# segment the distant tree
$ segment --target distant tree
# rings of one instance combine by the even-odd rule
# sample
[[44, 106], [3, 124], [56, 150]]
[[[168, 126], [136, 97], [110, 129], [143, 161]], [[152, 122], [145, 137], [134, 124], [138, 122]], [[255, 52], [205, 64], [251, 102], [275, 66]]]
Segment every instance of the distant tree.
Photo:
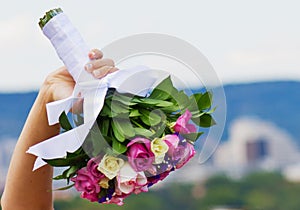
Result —
[[[125, 205], [121, 207], [114, 205], [100, 205], [97, 203], [91, 203], [81, 198], [77, 197], [69, 201], [55, 201], [55, 210], [101, 210], [151, 210], [155, 209], [172, 210], [176, 209], [185, 210], [210, 210], [214, 207], [219, 206], [227, 206], [250, 210], [299, 210], [300, 202], [299, 196], [300, 194], [300, 184], [287, 182], [279, 173], [256, 173], [247, 176], [239, 180], [234, 180], [225, 176], [220, 175], [211, 178], [204, 183], [195, 183], [191, 184], [175, 183], [169, 185], [155, 190], [151, 188], [150, 192], [131, 196], [125, 199]], [[196, 190], [200, 185], [200, 189]], [[200, 193], [198, 197], [197, 193]]]

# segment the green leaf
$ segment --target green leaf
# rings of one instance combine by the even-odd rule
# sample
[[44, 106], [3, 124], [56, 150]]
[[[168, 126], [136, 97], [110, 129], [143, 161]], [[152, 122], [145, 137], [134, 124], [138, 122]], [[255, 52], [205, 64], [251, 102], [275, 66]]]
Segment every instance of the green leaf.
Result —
[[72, 127], [65, 112], [62, 112], [62, 113], [59, 118], [59, 122], [61, 127], [66, 131], [68, 131], [72, 129]]
[[50, 165], [53, 166], [57, 167], [61, 167], [77, 165], [81, 163], [82, 165], [82, 160], [83, 162], [86, 158], [86, 154], [80, 154], [80, 155], [73, 157], [60, 158], [54, 159], [42, 159]]
[[190, 96], [191, 99], [192, 97], [195, 101], [199, 101], [202, 96], [203, 96], [203, 93], [196, 93]]
[[127, 106], [117, 101], [112, 101], [111, 106], [111, 110], [114, 112], [119, 114], [120, 113], [129, 113], [130, 111], [130, 110], [129, 106]]
[[205, 110], [210, 108], [212, 104], [212, 93], [210, 92], [205, 92], [200, 98], [197, 102], [199, 110]]
[[61, 180], [66, 179], [66, 177], [62, 175], [57, 175], [59, 176], [53, 177], [53, 180]]
[[147, 98], [143, 98], [145, 99], [140, 99], [140, 103], [142, 104], [146, 104], [151, 106], [150, 107], [154, 105], [160, 107], [165, 107], [174, 106], [174, 103], [162, 100]]
[[72, 166], [67, 170], [65, 171], [65, 175], [68, 179], [69, 178], [75, 175], [76, 173], [79, 169], [77, 166]]
[[186, 95], [184, 91], [173, 91], [172, 98], [173, 103], [178, 105], [176, 106], [178, 106], [180, 110], [185, 110], [185, 109], [190, 103], [189, 97]]
[[123, 142], [125, 141], [125, 137], [124, 133], [120, 127], [118, 123], [116, 123], [116, 120], [112, 120], [111, 122], [113, 133], [115, 137], [118, 141]]
[[170, 76], [169, 76], [165, 79], [155, 87], [149, 97], [149, 98], [156, 99], [165, 100], [170, 97], [173, 93], [175, 91], [177, 91], [174, 87]]
[[200, 93], [198, 93], [191, 95], [189, 98], [190, 103], [187, 107], [187, 108], [193, 115], [200, 114], [198, 113], [202, 111], [200, 109], [199, 111], [198, 102], [202, 96], [204, 94]]
[[148, 137], [148, 138], [152, 136], [154, 133], [147, 129], [143, 128], [136, 127], [134, 128], [136, 135], [141, 136]]
[[186, 139], [192, 142], [194, 142], [198, 140], [198, 138], [205, 132], [198, 132], [194, 133], [184, 134], [179, 134], [182, 136]]
[[138, 117], [142, 115], [140, 114], [138, 109], [132, 109], [130, 112], [129, 117]]
[[[191, 112], [192, 114], [192, 119], [197, 120], [195, 121], [199, 121], [200, 117], [205, 114], [207, 113], [205, 112], [200, 112], [202, 111], [198, 112], [200, 111], [195, 111]], [[198, 123], [197, 125], [199, 125]]]
[[210, 114], [205, 114], [201, 116], [200, 117], [200, 124], [198, 124], [202, 127], [210, 127], [216, 124], [215, 120], [214, 120]]
[[62, 174], [57, 176], [52, 179], [56, 180], [68, 179], [66, 180], [68, 180], [76, 174], [76, 172], [82, 167], [76, 166], [72, 166], [70, 167], [64, 171], [63, 172]]
[[70, 166], [71, 161], [69, 160], [71, 159], [63, 158], [59, 158], [55, 159], [51, 159], [47, 160], [48, 159], [42, 159], [50, 165], [53, 166], [57, 167], [61, 167]]
[[212, 114], [214, 112], [216, 112], [214, 111], [218, 108], [216, 107], [213, 108], [205, 113], [208, 114]]
[[107, 104], [108, 103], [105, 103], [100, 113], [100, 116], [108, 117], [112, 117], [112, 112], [110, 108]]
[[151, 113], [150, 111], [149, 117], [150, 125], [153, 126], [154, 126], [160, 123], [164, 120], [165, 120], [166, 117], [162, 111], [158, 109], [155, 110], [154, 109]]
[[112, 101], [116, 102], [115, 101], [119, 102], [128, 107], [129, 106], [133, 106], [137, 104], [137, 103], [132, 100], [134, 98], [124, 95], [126, 94], [120, 94], [116, 92], [115, 93], [112, 98]]
[[100, 152], [104, 150], [108, 145], [108, 143], [107, 143], [105, 138], [104, 137], [100, 132], [99, 130], [97, 131], [96, 132], [94, 128], [93, 130], [91, 130], [90, 134], [90, 138], [93, 146], [92, 155], [94, 156], [98, 156]]
[[130, 119], [127, 119], [115, 118], [112, 120], [116, 128], [126, 137], [133, 137], [135, 134], [133, 127], [130, 121], [128, 120]]
[[98, 121], [100, 121], [99, 124], [99, 129], [101, 130], [101, 134], [104, 136], [107, 136], [108, 134], [110, 122], [110, 120], [106, 118], [103, 118]]
[[151, 112], [145, 109], [141, 109], [140, 111], [142, 115], [140, 118], [146, 125], [150, 126], [154, 126], [160, 123], [162, 120], [161, 116], [155, 111], [153, 111]]
[[153, 138], [160, 137], [165, 133], [166, 129], [166, 124], [165, 123], [161, 123], [161, 126], [160, 124], [157, 128], [156, 126], [155, 133], [150, 137]]
[[126, 152], [127, 151], [127, 147], [118, 141], [117, 140], [113, 140], [112, 147], [114, 152], [118, 154], [122, 154]]
[[72, 184], [61, 188], [54, 189], [54, 191], [59, 191], [66, 190], [71, 188], [76, 184]]
[[180, 109], [178, 105], [174, 105], [172, 106], [160, 108], [160, 110], [167, 114], [168, 113], [178, 112]]

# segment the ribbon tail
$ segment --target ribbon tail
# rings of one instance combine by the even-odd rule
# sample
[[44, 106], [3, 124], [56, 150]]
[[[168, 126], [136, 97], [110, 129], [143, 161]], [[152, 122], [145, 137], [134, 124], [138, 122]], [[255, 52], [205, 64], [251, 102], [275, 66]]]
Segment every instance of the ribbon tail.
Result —
[[39, 157], [37, 158], [36, 159], [36, 160], [34, 164], [33, 170], [31, 171], [34, 171], [48, 164], [46, 162], [42, 160], [43, 159]]
[[59, 117], [64, 110], [67, 114], [71, 108], [74, 97], [71, 96], [71, 97], [57, 101], [52, 102], [47, 104], [46, 105], [48, 120], [49, 125], [53, 125], [58, 123], [59, 121]]
[[45, 141], [35, 145], [31, 147], [27, 150], [27, 153], [32, 154], [38, 157], [36, 160], [33, 170], [35, 170], [43, 166], [45, 162], [41, 160], [44, 159], [51, 159], [62, 158], [66, 156], [68, 152], [72, 153], [79, 149], [80, 147], [83, 143], [90, 130], [90, 129], [94, 123], [94, 121], [90, 121], [90, 122], [84, 124], [67, 132], [61, 134], [53, 137]]

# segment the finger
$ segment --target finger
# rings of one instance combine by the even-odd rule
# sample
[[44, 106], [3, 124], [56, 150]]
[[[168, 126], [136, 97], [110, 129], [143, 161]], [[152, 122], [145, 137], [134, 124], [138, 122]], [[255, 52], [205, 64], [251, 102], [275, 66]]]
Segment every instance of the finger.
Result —
[[108, 74], [114, 72], [118, 70], [118, 68], [111, 66], [104, 66], [102, 67], [97, 69], [92, 72], [93, 76], [98, 79], [105, 77]]
[[113, 60], [108, 58], [103, 58], [105, 59], [99, 59], [92, 61], [94, 69], [95, 68], [96, 70], [96, 68], [100, 68], [106, 66], [110, 66], [114, 67], [115, 65]]
[[106, 58], [104, 59], [99, 59], [90, 61], [89, 63], [85, 65], [85, 70], [91, 73], [92, 72], [95, 70], [96, 70], [105, 66], [110, 66], [114, 67], [115, 66], [113, 60], [111, 59]]
[[102, 50], [101, 52], [99, 49], [92, 49], [89, 53], [88, 55], [91, 60], [97, 59], [101, 59], [103, 56]]

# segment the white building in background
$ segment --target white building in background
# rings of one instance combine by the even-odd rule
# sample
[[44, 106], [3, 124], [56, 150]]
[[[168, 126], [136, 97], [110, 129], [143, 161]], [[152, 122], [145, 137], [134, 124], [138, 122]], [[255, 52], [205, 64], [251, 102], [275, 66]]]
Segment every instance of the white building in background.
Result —
[[238, 177], [249, 171], [256, 169], [273, 170], [281, 170], [288, 166], [300, 162], [300, 154], [297, 146], [291, 137], [291, 136], [279, 127], [271, 123], [252, 118], [242, 118], [235, 121], [232, 125], [229, 132], [229, 140], [219, 146], [213, 157], [214, 164], [218, 169], [226, 172], [230, 175]]

